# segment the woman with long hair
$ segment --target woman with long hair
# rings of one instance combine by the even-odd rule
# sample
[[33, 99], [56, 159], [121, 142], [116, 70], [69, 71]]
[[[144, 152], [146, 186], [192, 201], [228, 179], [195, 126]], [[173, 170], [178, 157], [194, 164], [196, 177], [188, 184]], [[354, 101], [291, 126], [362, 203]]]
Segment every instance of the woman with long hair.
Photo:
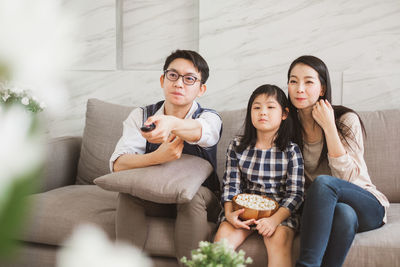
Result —
[[365, 131], [362, 121], [356, 112], [343, 106], [335, 106], [331, 104], [331, 87], [328, 69], [323, 61], [313, 56], [301, 56], [292, 62], [288, 71], [288, 84], [289, 106], [294, 125], [294, 142], [298, 144], [302, 150], [305, 168], [306, 184], [305, 200], [302, 214], [300, 234], [301, 234], [300, 253], [296, 266], [342, 266], [356, 233], [376, 229], [383, 225], [386, 220], [386, 209], [389, 205], [387, 198], [380, 192], [376, 188], [371, 181], [363, 155], [364, 151], [363, 138]]

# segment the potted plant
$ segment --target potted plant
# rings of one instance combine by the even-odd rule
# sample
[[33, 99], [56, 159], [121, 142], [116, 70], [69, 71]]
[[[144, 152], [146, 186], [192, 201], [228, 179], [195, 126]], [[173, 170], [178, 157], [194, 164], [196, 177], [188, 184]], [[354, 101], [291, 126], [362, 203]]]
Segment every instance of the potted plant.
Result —
[[219, 242], [212, 243], [205, 241], [201, 241], [199, 244], [199, 248], [192, 251], [191, 253], [192, 259], [188, 260], [185, 256], [181, 260], [182, 263], [189, 267], [244, 267], [248, 264], [252, 263], [251, 257], [245, 258], [245, 252], [241, 250], [237, 252], [232, 248], [225, 239]]

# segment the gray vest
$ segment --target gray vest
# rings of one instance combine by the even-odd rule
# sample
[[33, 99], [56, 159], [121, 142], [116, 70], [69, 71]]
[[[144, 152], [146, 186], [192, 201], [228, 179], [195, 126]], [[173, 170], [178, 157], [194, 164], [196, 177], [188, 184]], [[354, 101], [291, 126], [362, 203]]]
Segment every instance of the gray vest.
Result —
[[[213, 192], [219, 197], [221, 192], [220, 190], [220, 186], [218, 177], [216, 173], [216, 167], [217, 165], [216, 160], [217, 144], [211, 147], [203, 148], [197, 145], [193, 145], [186, 142], [184, 142], [184, 147], [182, 153], [197, 156], [202, 158], [208, 161], [212, 165], [214, 170], [212, 174], [206, 179], [202, 185], [208, 188]], [[147, 120], [148, 117], [152, 116], [160, 109], [164, 102], [165, 101], [161, 101], [155, 104], [142, 107], [143, 111], [143, 122]], [[192, 116], [193, 120], [197, 118], [205, 111], [214, 113], [218, 115], [217, 112], [211, 109], [202, 108], [199, 104], [197, 109]], [[154, 152], [161, 144], [156, 144], [146, 141], [146, 153]], [[222, 128], [221, 127], [220, 137], [222, 132]]]

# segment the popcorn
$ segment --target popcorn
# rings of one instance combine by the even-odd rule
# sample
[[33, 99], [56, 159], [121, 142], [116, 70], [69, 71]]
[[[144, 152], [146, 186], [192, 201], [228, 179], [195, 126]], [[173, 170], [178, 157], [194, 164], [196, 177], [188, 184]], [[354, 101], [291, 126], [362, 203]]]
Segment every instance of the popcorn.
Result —
[[275, 201], [274, 201], [262, 196], [254, 194], [240, 194], [236, 196], [235, 202], [238, 204], [245, 207], [257, 210], [272, 210], [276, 208], [276, 206]]

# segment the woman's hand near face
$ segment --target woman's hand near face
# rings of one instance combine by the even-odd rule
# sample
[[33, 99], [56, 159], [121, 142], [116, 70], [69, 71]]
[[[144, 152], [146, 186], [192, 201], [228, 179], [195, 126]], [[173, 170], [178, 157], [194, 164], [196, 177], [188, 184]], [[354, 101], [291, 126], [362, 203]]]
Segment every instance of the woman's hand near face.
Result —
[[330, 130], [336, 130], [334, 111], [332, 107], [328, 101], [324, 100], [320, 99], [322, 100], [317, 101], [313, 108], [312, 113], [312, 115], [315, 121], [319, 124], [322, 129], [326, 132]]
[[320, 126], [324, 132], [327, 144], [328, 151], [328, 155], [335, 158], [344, 155], [346, 152], [340, 139], [336, 126], [335, 122], [334, 111], [330, 103], [326, 100], [319, 100], [314, 106], [312, 111], [312, 115], [314, 119]]

